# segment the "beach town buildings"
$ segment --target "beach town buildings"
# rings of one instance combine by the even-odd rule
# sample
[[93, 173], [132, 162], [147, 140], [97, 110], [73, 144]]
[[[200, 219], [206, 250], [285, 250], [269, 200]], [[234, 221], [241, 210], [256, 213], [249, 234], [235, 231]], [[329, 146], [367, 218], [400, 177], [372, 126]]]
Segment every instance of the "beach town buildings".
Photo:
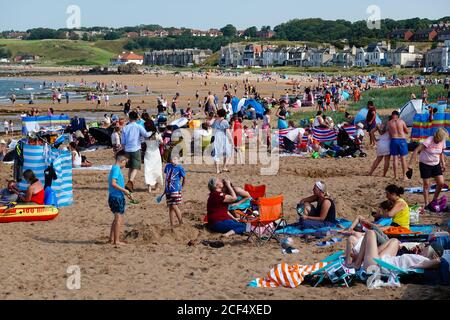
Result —
[[117, 57], [112, 59], [111, 62], [112, 65], [124, 65], [133, 63], [138, 65], [142, 65], [144, 61], [144, 56], [138, 55], [132, 52], [127, 53], [123, 52], [122, 54], [117, 56]]
[[438, 68], [443, 69], [445, 70], [450, 68], [450, 40], [446, 40], [443, 46], [430, 50], [426, 53], [425, 58], [425, 66], [428, 68]]
[[243, 54], [243, 58], [242, 62], [244, 67], [249, 67], [260, 66], [262, 65], [263, 57], [263, 48], [261, 45], [249, 44], [247, 46], [246, 44]]
[[24, 55], [19, 55], [15, 57], [14, 56], [13, 62], [18, 63], [31, 63], [35, 62], [40, 59], [40, 57], [36, 55], [33, 55], [28, 54]]
[[357, 49], [354, 45], [352, 48], [347, 47], [341, 52], [336, 52], [333, 57], [332, 64], [335, 66], [341, 67], [348, 68], [354, 67], [356, 63], [356, 57]]
[[425, 29], [416, 31], [413, 36], [412, 39], [414, 41], [421, 42], [434, 41], [437, 37], [438, 34], [436, 30], [432, 28], [428, 29]]
[[[233, 43], [221, 48], [220, 53], [220, 59], [219, 64], [222, 66], [229, 67], [233, 67], [235, 68], [243, 65], [243, 56], [245, 48], [245, 45], [237, 43]], [[268, 61], [270, 63], [266, 65], [272, 65], [273, 61]]]
[[423, 62], [423, 54], [417, 53], [415, 50], [415, 46], [411, 45], [407, 46], [402, 46], [398, 48], [389, 51], [386, 56], [386, 65], [394, 66], [409, 67], [420, 67]]
[[395, 30], [388, 34], [388, 39], [393, 40], [399, 40], [406, 41], [410, 41], [414, 34], [414, 33], [412, 30], [408, 29], [397, 29], [399, 30]]
[[450, 29], [446, 29], [448, 30], [443, 30], [439, 32], [438, 33], [437, 40], [443, 42], [447, 40], [450, 40]]
[[193, 49], [185, 49], [181, 50], [169, 50], [153, 51], [145, 53], [144, 58], [144, 65], [169, 65], [177, 67], [184, 67], [203, 64], [213, 53], [211, 50]]

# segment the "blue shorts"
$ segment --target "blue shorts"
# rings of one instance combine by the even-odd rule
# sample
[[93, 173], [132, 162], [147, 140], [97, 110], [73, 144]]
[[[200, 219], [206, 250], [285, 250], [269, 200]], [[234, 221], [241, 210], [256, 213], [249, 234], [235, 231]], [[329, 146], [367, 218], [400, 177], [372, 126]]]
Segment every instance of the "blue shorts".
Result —
[[223, 234], [225, 234], [233, 230], [236, 234], [241, 235], [245, 233], [247, 228], [246, 229], [247, 225], [245, 223], [241, 223], [234, 220], [227, 220], [225, 221], [219, 222], [213, 225], [208, 225], [208, 227], [211, 231]]
[[390, 148], [390, 152], [391, 156], [399, 156], [403, 157], [408, 155], [409, 154], [408, 145], [406, 139], [392, 139], [391, 141]]
[[126, 202], [124, 197], [114, 197], [110, 196], [108, 200], [108, 203], [111, 210], [113, 214], [117, 214], [124, 215], [125, 213]]
[[292, 225], [291, 226], [295, 227], [301, 230], [307, 230], [311, 229], [315, 230], [325, 228], [332, 228], [337, 226], [335, 225], [337, 224], [325, 221], [306, 220], [300, 219], [299, 223]]

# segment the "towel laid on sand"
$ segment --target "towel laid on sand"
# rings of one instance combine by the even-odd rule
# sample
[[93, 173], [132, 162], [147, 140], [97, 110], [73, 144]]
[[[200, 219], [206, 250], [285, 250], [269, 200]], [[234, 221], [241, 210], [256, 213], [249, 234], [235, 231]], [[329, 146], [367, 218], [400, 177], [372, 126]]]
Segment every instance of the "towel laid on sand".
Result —
[[[414, 194], [423, 194], [423, 187], [417, 187], [413, 188], [409, 188], [405, 189], [406, 194], [407, 193]], [[436, 185], [434, 185], [430, 187], [430, 194], [434, 194], [436, 191]], [[449, 192], [450, 190], [448, 185], [444, 185], [442, 192]]]
[[99, 165], [101, 166], [85, 167], [73, 168], [74, 171], [110, 171], [112, 167], [111, 165]]
[[304, 281], [305, 277], [323, 268], [329, 264], [327, 263], [321, 262], [311, 266], [297, 265], [289, 265], [284, 263], [278, 265], [269, 272], [266, 278], [260, 278], [256, 279], [249, 283], [248, 287], [261, 288], [274, 288], [278, 287], [293, 288], [297, 288]]

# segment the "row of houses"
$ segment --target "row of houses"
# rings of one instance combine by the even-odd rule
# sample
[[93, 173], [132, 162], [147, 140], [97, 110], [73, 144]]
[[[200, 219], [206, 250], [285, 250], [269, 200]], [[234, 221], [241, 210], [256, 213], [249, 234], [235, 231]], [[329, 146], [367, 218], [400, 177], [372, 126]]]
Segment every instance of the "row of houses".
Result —
[[170, 29], [168, 30], [162, 29], [154, 31], [144, 30], [138, 32], [130, 32], [126, 34], [126, 38], [131, 38], [145, 37], [154, 38], [162, 38], [170, 36], [178, 36], [182, 35], [186, 31], [190, 32], [190, 35], [194, 37], [219, 37], [224, 35], [220, 30], [216, 29], [210, 29], [207, 31], [198, 30], [194, 29]]
[[419, 42], [436, 41], [443, 41], [450, 40], [450, 28], [446, 28], [440, 29], [435, 27], [431, 28], [420, 30], [414, 32], [413, 30], [409, 29], [401, 29], [395, 30], [388, 34], [388, 39], [392, 40], [413, 41]]
[[185, 49], [181, 50], [169, 50], [153, 51], [145, 53], [144, 58], [144, 65], [169, 65], [177, 67], [184, 67], [203, 64], [213, 53], [211, 50], [193, 49]]
[[295, 47], [265, 46], [253, 44], [231, 44], [221, 48], [220, 57], [220, 65], [226, 67], [284, 66], [312, 67], [331, 66], [346, 67], [388, 66], [411, 67], [448, 67], [448, 49], [450, 46], [450, 41], [446, 41], [444, 46], [431, 50], [426, 53], [417, 52], [414, 45], [403, 46], [392, 49], [389, 43], [384, 42], [371, 44], [364, 48], [348, 47], [343, 50], [338, 52], [333, 46], [322, 48], [310, 48], [306, 46]]

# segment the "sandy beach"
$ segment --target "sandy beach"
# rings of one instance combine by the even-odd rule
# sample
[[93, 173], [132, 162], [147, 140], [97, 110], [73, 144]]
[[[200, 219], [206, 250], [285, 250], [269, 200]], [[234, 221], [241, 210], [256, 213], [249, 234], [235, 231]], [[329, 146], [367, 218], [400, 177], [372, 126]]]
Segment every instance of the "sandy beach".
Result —
[[[350, 288], [331, 287], [327, 285], [317, 288], [303, 285], [296, 289], [256, 289], [245, 287], [253, 279], [266, 276], [271, 267], [281, 262], [311, 264], [346, 246], [341, 244], [328, 248], [318, 248], [315, 241], [308, 244], [296, 237], [295, 246], [301, 253], [290, 255], [283, 255], [279, 244], [274, 241], [261, 248], [246, 242], [246, 238], [237, 236], [224, 240], [225, 247], [216, 249], [202, 245], [202, 240], [222, 240], [219, 235], [213, 234], [205, 229], [202, 222], [205, 214], [208, 194], [207, 183], [215, 175], [213, 166], [199, 165], [186, 165], [187, 183], [183, 192], [184, 202], [181, 208], [185, 219], [185, 225], [172, 232], [169, 228], [169, 220], [165, 204], [156, 204], [154, 195], [150, 196], [147, 192], [142, 171], [138, 176], [136, 197], [141, 204], [127, 206], [125, 231], [127, 246], [115, 248], [107, 244], [112, 217], [107, 203], [108, 189], [108, 172], [74, 171], [74, 205], [61, 210], [60, 216], [55, 221], [39, 223], [0, 224], [0, 256], [5, 272], [0, 273], [0, 299], [195, 299], [289, 300], [312, 299], [328, 300], [399, 299], [450, 299], [450, 288], [407, 285], [397, 289], [369, 290], [359, 282]], [[417, 187], [422, 183], [417, 174], [411, 181], [405, 182], [381, 177], [380, 167], [373, 178], [367, 175], [375, 155], [375, 149], [366, 149], [369, 157], [352, 159], [329, 159], [281, 158], [278, 176], [260, 176], [261, 165], [238, 165], [230, 167], [231, 173], [223, 177], [232, 179], [233, 184], [242, 186], [246, 183], [267, 185], [269, 196], [283, 194], [285, 198], [284, 208], [287, 221], [294, 224], [298, 218], [295, 208], [300, 199], [312, 194], [313, 185], [318, 180], [324, 180], [336, 202], [338, 216], [350, 220], [359, 215], [368, 216], [385, 197], [384, 188], [392, 182], [404, 187]], [[114, 79], [142, 91], [149, 85], [153, 95], [133, 97], [133, 107], [140, 105], [142, 109], [156, 110], [156, 96], [163, 94], [169, 101], [177, 91], [181, 94], [181, 105], [186, 106], [189, 98], [195, 111], [195, 90], [199, 90], [201, 99], [210, 90], [222, 97], [222, 84], [240, 82], [238, 96], [243, 94], [242, 78], [211, 76], [205, 88], [203, 78], [184, 78], [172, 76], [139, 75], [135, 76], [66, 76], [37, 79], [75, 83], [83, 79], [88, 82], [100, 81], [108, 84]], [[48, 102], [38, 102], [35, 106], [43, 112], [52, 106], [56, 112], [78, 112], [95, 110], [94, 105], [81, 101], [74, 101], [69, 104], [53, 105]], [[286, 80], [278, 79], [278, 83], [259, 82], [253, 76], [252, 81], [262, 96], [279, 96], [291, 87]], [[70, 290], [66, 288], [67, 268], [75, 265], [81, 267], [81, 290]], [[111, 149], [85, 154], [95, 165], [113, 165]], [[444, 216], [421, 216], [421, 223], [447, 225], [450, 219], [448, 213]], [[0, 113], [19, 113], [30, 109], [29, 105], [1, 105]], [[123, 108], [118, 105], [125, 99], [111, 98], [111, 108], [95, 111], [120, 114]], [[0, 163], [0, 180], [3, 186], [6, 180], [12, 177], [11, 165]], [[422, 195], [405, 195], [408, 204], [423, 203]], [[316, 84], [305, 82], [304, 87]], [[450, 176], [445, 173], [446, 182]]]

